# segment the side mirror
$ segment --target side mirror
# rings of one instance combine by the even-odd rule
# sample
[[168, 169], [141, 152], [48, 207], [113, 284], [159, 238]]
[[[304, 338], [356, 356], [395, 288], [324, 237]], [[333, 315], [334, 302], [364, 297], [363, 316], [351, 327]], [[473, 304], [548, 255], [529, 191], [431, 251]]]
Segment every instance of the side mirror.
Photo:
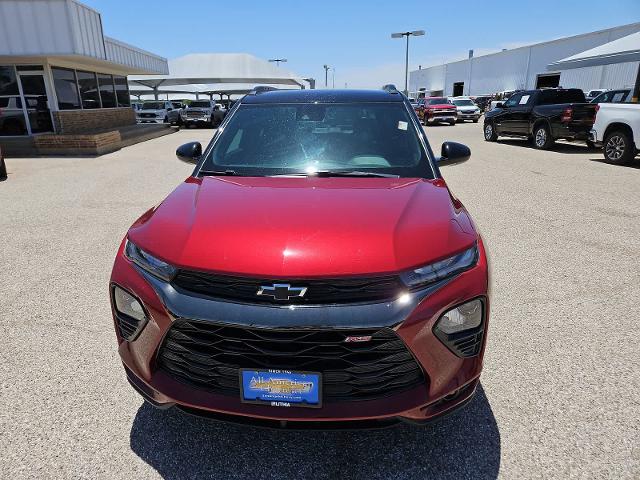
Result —
[[167, 110], [167, 111], [171, 111], [174, 109], [172, 107], [168, 107]]
[[496, 103], [496, 108], [505, 108], [505, 106], [503, 102], [500, 102]]
[[202, 145], [198, 142], [189, 142], [178, 147], [176, 151], [176, 155], [178, 159], [185, 162], [190, 163], [196, 164], [200, 158], [202, 154]]
[[438, 160], [438, 166], [446, 165], [450, 165], [465, 162], [470, 158], [471, 152], [467, 146], [456, 142], [443, 142], [441, 149], [441, 156]]

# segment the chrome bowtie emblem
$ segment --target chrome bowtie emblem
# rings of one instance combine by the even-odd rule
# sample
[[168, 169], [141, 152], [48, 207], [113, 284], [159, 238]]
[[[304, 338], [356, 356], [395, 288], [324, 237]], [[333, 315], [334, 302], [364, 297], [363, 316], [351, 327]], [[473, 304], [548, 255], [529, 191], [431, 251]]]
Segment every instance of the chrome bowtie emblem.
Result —
[[270, 286], [261, 286], [256, 295], [265, 296], [269, 296], [279, 301], [285, 301], [294, 298], [303, 297], [307, 291], [307, 287], [293, 287], [289, 284], [274, 284]]

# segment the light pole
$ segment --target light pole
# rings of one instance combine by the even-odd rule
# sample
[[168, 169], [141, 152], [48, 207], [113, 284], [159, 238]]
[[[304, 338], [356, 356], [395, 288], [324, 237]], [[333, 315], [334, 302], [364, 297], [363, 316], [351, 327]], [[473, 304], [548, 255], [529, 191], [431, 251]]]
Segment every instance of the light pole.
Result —
[[425, 30], [418, 30], [416, 31], [411, 31], [395, 33], [392, 33], [391, 38], [399, 38], [406, 37], [406, 44], [405, 67], [405, 85], [404, 92], [405, 96], [408, 96], [408, 71], [409, 49], [409, 36], [421, 36], [425, 35]]
[[323, 67], [325, 71], [325, 88], [329, 87], [328, 86], [328, 70], [332, 68], [328, 65], [326, 63]]
[[333, 67], [332, 70], [332, 88], [335, 89], [335, 67]]
[[275, 58], [273, 59], [269, 59], [268, 61], [273, 63], [274, 61], [277, 65], [277, 67], [279, 67], [280, 63], [286, 63], [287, 61], [287, 59], [285, 58]]

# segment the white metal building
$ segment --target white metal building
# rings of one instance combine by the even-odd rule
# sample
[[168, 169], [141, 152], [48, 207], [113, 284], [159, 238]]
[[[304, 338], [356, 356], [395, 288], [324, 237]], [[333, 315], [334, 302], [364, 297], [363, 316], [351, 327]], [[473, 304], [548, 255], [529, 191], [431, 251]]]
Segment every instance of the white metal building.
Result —
[[103, 35], [101, 14], [75, 0], [0, 0], [0, 139], [10, 136], [23, 136], [44, 133], [72, 134], [131, 124], [135, 124], [135, 116], [131, 109], [127, 81], [128, 74], [167, 74], [168, 70], [166, 59]]
[[506, 90], [525, 89], [556, 86], [581, 88], [585, 91], [598, 88], [621, 88], [634, 86], [638, 69], [638, 62], [626, 62], [561, 70], [548, 70], [549, 64], [640, 31], [640, 22], [608, 29], [540, 43], [417, 70], [410, 72], [410, 90], [414, 96], [423, 92], [427, 95], [476, 95], [491, 94]]

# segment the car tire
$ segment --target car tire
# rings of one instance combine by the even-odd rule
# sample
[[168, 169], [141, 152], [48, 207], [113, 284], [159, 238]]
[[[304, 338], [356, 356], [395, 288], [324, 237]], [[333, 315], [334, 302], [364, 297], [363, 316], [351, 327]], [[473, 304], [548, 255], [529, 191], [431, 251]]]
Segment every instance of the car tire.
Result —
[[635, 156], [635, 150], [634, 145], [628, 133], [622, 130], [614, 130], [606, 134], [604, 139], [603, 148], [604, 157], [607, 162], [616, 165], [629, 165], [633, 160]]
[[534, 148], [544, 150], [549, 149], [553, 145], [554, 141], [552, 137], [549, 129], [547, 125], [543, 123], [534, 126], [533, 137], [533, 144]]
[[494, 126], [492, 122], [485, 122], [483, 128], [483, 130], [485, 141], [493, 142], [497, 141], [498, 137], [497, 133]]
[[5, 161], [3, 160], [5, 159], [0, 156], [0, 181], [5, 180], [8, 178]]
[[168, 116], [165, 116], [163, 120], [163, 123], [169, 123]]
[[451, 126], [455, 126], [457, 123], [457, 121], [455, 120], [451, 121], [449, 123]]
[[478, 123], [479, 119], [475, 119], [474, 118], [473, 123]]

